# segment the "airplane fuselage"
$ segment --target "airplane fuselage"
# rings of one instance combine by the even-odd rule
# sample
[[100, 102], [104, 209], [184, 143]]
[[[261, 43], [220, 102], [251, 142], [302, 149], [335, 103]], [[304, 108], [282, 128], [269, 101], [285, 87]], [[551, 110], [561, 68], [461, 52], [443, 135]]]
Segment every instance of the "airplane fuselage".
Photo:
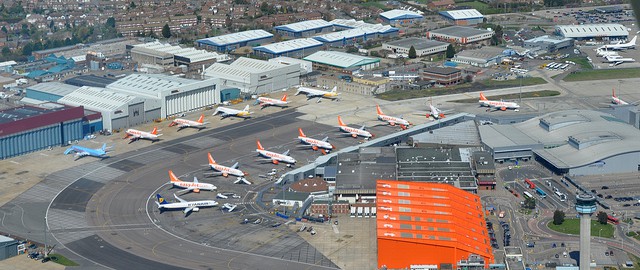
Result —
[[286, 101], [282, 101], [282, 100], [265, 97], [260, 97], [257, 99], [261, 104], [263, 106], [285, 106], [289, 103]]
[[231, 175], [240, 177], [245, 175], [242, 171], [229, 167], [217, 164], [209, 164], [212, 169], [221, 173], [226, 177], [226, 176]]
[[379, 116], [378, 114], [378, 119], [389, 123], [389, 124], [393, 126], [397, 124], [405, 126], [409, 126], [410, 124], [408, 121], [401, 118], [380, 114]]
[[173, 120], [173, 123], [178, 125], [182, 127], [196, 127], [196, 128], [205, 126], [204, 125], [204, 124], [199, 122], [185, 119], [177, 119]]
[[321, 148], [329, 150], [333, 149], [333, 146], [329, 143], [325, 141], [315, 139], [307, 137], [298, 136], [298, 138], [301, 142], [314, 146], [318, 148]]
[[133, 129], [129, 129], [125, 131], [127, 135], [135, 138], [142, 139], [156, 140], [159, 136], [160, 135], [153, 134], [149, 132], [146, 132]]
[[616, 97], [612, 97], [612, 103], [619, 105], [628, 105], [628, 103]]
[[511, 102], [496, 101], [486, 100], [482, 100], [480, 101], [481, 105], [482, 105], [494, 108], [502, 109], [500, 108], [511, 109], [517, 109], [520, 107], [517, 103]]
[[212, 191], [216, 189], [217, 188], [213, 185], [208, 183], [204, 183], [184, 182], [173, 182], [173, 184], [175, 187], [184, 188], [195, 188], [201, 190], [205, 190]]
[[368, 138], [372, 137], [372, 134], [369, 132], [365, 130], [354, 128], [347, 126], [340, 126], [340, 130], [344, 132], [349, 133], [354, 137], [360, 136]]
[[219, 204], [215, 201], [211, 200], [201, 200], [203, 201], [183, 202], [170, 203], [164, 204], [160, 204], [159, 208], [162, 209], [176, 209], [189, 208], [193, 208], [193, 211], [198, 211], [195, 209], [203, 207], [212, 207], [217, 205]]
[[273, 152], [267, 150], [263, 150], [257, 149], [256, 151], [262, 156], [273, 160], [279, 162], [283, 162], [291, 164], [295, 164], [296, 160], [293, 158], [289, 156]]

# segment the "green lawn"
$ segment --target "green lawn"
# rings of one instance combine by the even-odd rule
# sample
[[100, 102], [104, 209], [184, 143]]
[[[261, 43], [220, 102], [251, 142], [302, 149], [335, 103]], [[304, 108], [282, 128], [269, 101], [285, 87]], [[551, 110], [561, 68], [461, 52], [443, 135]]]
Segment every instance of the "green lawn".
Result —
[[[541, 90], [543, 91], [527, 92], [523, 92], [521, 96], [524, 98], [531, 98], [544, 97], [555, 96], [560, 95], [560, 92], [551, 90]], [[520, 93], [514, 93], [516, 94], [497, 95], [491, 96], [487, 96], [488, 99], [493, 100], [514, 100], [520, 98]], [[470, 99], [456, 100], [450, 102], [463, 103], [477, 103], [479, 99], [475, 98]]]
[[375, 7], [386, 11], [391, 9], [387, 7], [386, 7], [384, 3], [385, 2], [381, 2], [373, 1], [372, 2], [368, 2], [362, 3], [359, 5], [366, 7]]
[[604, 69], [592, 70], [580, 71], [567, 75], [564, 79], [564, 81], [581, 81], [596, 80], [617, 79], [632, 78], [636, 78], [640, 77], [640, 68], [629, 68], [625, 69]]
[[70, 260], [62, 255], [58, 254], [50, 254], [49, 257], [51, 257], [52, 261], [56, 263], [60, 264], [64, 266], [77, 266], [79, 265], [75, 262]]
[[[554, 225], [552, 221], [549, 222], [547, 226], [551, 229], [555, 231], [564, 233], [568, 234], [579, 235], [579, 219], [565, 219], [564, 223], [560, 225]], [[610, 224], [606, 224], [602, 225], [595, 220], [591, 220], [591, 236], [599, 236], [607, 238], [612, 238], [614, 233], [614, 227]]]
[[640, 270], [640, 258], [630, 253], [627, 253], [632, 261], [634, 262], [634, 267], [632, 269], [636, 270]]
[[566, 61], [570, 61], [574, 62], [581, 67], [582, 70], [589, 70], [593, 69], [593, 66], [589, 62], [586, 57], [571, 57], [573, 58], [568, 58], [564, 60]]

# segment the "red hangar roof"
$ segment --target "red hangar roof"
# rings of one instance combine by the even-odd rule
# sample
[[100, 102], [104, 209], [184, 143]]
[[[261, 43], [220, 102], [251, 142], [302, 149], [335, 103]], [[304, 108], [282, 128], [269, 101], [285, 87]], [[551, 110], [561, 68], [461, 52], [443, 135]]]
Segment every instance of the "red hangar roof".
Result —
[[476, 255], [483, 259], [485, 268], [494, 261], [481, 203], [479, 196], [462, 190], [448, 184], [413, 182], [389, 180], [377, 180], [377, 229], [378, 251], [378, 268], [385, 266], [389, 269], [408, 268], [412, 265], [443, 265], [450, 264], [455, 269], [459, 261], [466, 260], [472, 255]]

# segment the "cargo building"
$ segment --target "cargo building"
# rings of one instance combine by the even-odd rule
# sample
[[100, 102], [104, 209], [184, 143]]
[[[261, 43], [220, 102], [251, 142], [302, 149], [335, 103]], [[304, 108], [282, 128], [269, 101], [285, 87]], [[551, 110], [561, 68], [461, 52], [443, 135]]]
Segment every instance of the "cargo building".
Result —
[[240, 47], [249, 46], [253, 47], [272, 42], [274, 35], [264, 30], [250, 30], [241, 32], [228, 34], [209, 38], [196, 40], [197, 47], [213, 51], [226, 52], [232, 51]]
[[440, 11], [439, 14], [446, 20], [450, 22], [455, 25], [475, 25], [483, 23], [484, 17], [480, 12], [475, 9], [465, 9], [461, 10], [456, 10]]
[[400, 25], [405, 26], [412, 25], [416, 23], [420, 22], [425, 18], [420, 14], [414, 11], [406, 10], [396, 9], [380, 13], [380, 18], [384, 24], [385, 23], [392, 25]]
[[288, 38], [297, 38], [310, 37], [321, 33], [333, 31], [333, 25], [327, 21], [320, 19], [316, 20], [310, 20], [293, 23], [274, 27], [275, 32], [283, 37]]

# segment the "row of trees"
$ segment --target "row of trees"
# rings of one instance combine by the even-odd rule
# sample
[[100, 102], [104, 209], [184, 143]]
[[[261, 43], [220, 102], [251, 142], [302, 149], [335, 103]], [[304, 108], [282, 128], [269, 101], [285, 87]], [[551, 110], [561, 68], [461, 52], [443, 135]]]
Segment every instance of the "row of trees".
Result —
[[[555, 210], [554, 212], [553, 219], [553, 224], [556, 225], [560, 225], [564, 222], [565, 218], [565, 214], [563, 211], [559, 210]], [[597, 216], [597, 221], [601, 224], [607, 224], [608, 220], [608, 214], [602, 211], [601, 211], [597, 213], [596, 218]]]

